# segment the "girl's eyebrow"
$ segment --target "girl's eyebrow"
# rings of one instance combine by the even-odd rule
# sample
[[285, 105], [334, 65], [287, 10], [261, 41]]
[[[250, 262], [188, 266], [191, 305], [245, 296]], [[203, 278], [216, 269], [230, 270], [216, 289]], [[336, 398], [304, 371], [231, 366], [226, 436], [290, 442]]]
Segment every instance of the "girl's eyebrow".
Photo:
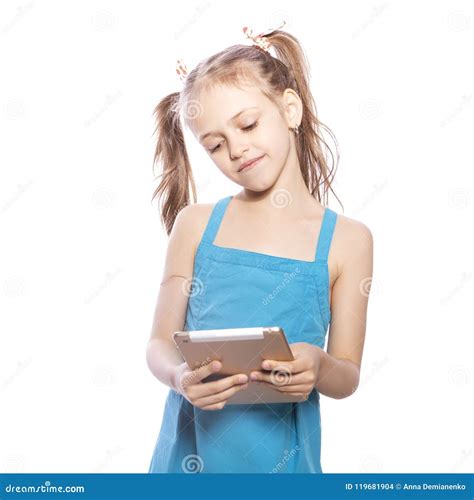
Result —
[[[228, 121], [228, 123], [234, 120], [244, 112], [251, 109], [259, 109], [256, 107], [249, 107], [243, 109], [231, 118]], [[213, 132], [211, 131], [199, 136], [199, 142], [201, 142], [207, 137], [211, 135], [215, 135], [219, 134], [217, 132]]]

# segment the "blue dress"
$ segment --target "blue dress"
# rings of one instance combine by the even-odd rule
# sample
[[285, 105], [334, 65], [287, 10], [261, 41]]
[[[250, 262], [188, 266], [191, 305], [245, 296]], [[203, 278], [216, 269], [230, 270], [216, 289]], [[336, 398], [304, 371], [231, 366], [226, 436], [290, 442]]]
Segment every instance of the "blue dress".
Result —
[[[283, 328], [289, 343], [306, 342], [324, 348], [326, 335], [331, 316], [329, 304], [329, 275], [327, 259], [338, 213], [326, 207], [318, 240], [314, 261], [304, 261], [237, 249], [217, 246], [213, 243], [232, 195], [219, 200], [214, 207], [195, 256], [193, 279], [187, 309], [184, 329], [193, 330], [248, 327], [279, 326]], [[204, 410], [194, 406], [176, 391], [170, 389], [166, 400], [162, 423], [149, 468], [149, 473], [179, 472], [220, 473], [321, 473], [320, 455], [321, 445], [320, 394], [314, 388], [306, 402], [292, 403], [226, 405], [222, 410]]]

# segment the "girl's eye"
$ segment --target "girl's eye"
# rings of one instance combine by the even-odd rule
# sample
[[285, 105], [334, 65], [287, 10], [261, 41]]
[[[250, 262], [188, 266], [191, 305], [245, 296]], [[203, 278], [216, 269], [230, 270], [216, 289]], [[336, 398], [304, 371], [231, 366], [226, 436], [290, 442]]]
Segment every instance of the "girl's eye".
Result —
[[[247, 131], [251, 130], [257, 126], [258, 122], [258, 121], [248, 126], [243, 128], [243, 130]], [[220, 146], [220, 144], [217, 145], [217, 146], [210, 150], [210, 152], [211, 154], [218, 150]]]
[[254, 123], [248, 126], [243, 128], [243, 130], [250, 130], [254, 128], [256, 126], [258, 122], [254, 122]]

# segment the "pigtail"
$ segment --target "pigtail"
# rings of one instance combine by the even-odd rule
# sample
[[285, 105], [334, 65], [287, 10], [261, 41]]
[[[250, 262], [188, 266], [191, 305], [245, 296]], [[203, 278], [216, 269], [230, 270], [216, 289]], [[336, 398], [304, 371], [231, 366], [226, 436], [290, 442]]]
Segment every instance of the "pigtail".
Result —
[[[188, 156], [185, 145], [179, 110], [192, 106], [201, 90], [217, 84], [236, 85], [253, 81], [266, 96], [279, 106], [281, 96], [285, 89], [291, 88], [297, 92], [303, 104], [302, 121], [295, 139], [297, 152], [303, 179], [311, 195], [324, 205], [328, 206], [328, 189], [339, 199], [331, 188], [339, 158], [337, 141], [332, 131], [318, 119], [316, 105], [310, 90], [310, 73], [309, 64], [296, 37], [284, 31], [276, 30], [265, 35], [276, 54], [276, 58], [259, 46], [234, 45], [203, 60], [186, 77], [182, 92], [173, 93], [162, 99], [155, 109], [157, 140], [154, 163], [161, 165], [161, 180], [152, 197], [159, 199], [161, 219], [169, 236], [179, 211], [190, 203], [190, 190], [193, 195], [193, 204], [197, 202], [195, 185]], [[323, 130], [328, 132], [336, 147], [337, 160], [323, 137]], [[192, 119], [194, 113], [184, 113], [185, 119]]]
[[185, 145], [183, 132], [179, 116], [179, 108], [180, 92], [170, 94], [161, 100], [155, 108], [154, 113], [156, 121], [155, 133], [158, 135], [154, 157], [153, 170], [157, 164], [160, 170], [159, 176], [161, 180], [152, 197], [152, 201], [157, 197], [159, 206], [161, 221], [168, 235], [170, 234], [178, 213], [181, 209], [190, 204], [190, 187], [193, 195], [194, 203], [196, 203], [196, 189], [190, 163]]
[[[288, 68], [294, 82], [294, 89], [301, 98], [303, 107], [302, 120], [296, 140], [298, 156], [300, 163], [304, 180], [311, 194], [317, 198], [319, 202], [328, 205], [328, 189], [330, 189], [339, 201], [331, 186], [336, 172], [339, 155], [337, 140], [331, 130], [318, 119], [316, 105], [310, 89], [310, 66], [303, 50], [296, 37], [284, 31], [277, 30], [267, 36], [278, 59]], [[328, 133], [336, 147], [337, 160], [335, 160], [331, 149], [323, 137], [322, 129]], [[328, 152], [331, 159], [330, 163], [324, 152]]]

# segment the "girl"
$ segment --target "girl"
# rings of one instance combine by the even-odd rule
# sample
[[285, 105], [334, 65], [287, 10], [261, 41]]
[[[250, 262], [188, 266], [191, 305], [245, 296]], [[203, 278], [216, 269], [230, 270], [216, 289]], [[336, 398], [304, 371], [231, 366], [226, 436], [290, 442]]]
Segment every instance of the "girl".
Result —
[[[170, 388], [149, 472], [188, 472], [321, 473], [320, 393], [337, 400], [351, 395], [358, 387], [366, 323], [366, 315], [372, 270], [372, 233], [363, 223], [338, 214], [322, 204], [321, 186], [326, 197], [332, 181], [330, 169], [324, 155], [321, 126], [310, 90], [307, 63], [297, 38], [277, 28], [252, 39], [253, 45], [234, 45], [204, 60], [186, 77], [183, 91], [168, 95], [156, 107], [158, 141], [154, 159], [163, 165], [162, 179], [154, 195], [162, 200], [161, 216], [169, 238], [165, 267], [147, 350], [147, 363], [152, 373]], [[268, 326], [282, 326], [295, 359], [291, 362], [263, 361], [260, 371], [233, 375], [214, 381], [204, 380], [222, 367], [217, 360], [192, 371], [177, 352], [171, 337], [173, 331]], [[213, 205], [196, 203], [195, 187], [178, 113], [222, 173], [243, 188], [238, 194], [221, 198]], [[249, 376], [282, 392], [303, 395], [307, 400], [297, 403], [225, 405], [230, 396], [248, 386]], [[284, 386], [274, 375], [276, 370], [288, 374]], [[327, 353], [324, 349], [326, 332], [330, 323]], [[268, 52], [270, 45], [275, 49], [276, 58]], [[195, 200], [190, 204], [190, 186]]]

